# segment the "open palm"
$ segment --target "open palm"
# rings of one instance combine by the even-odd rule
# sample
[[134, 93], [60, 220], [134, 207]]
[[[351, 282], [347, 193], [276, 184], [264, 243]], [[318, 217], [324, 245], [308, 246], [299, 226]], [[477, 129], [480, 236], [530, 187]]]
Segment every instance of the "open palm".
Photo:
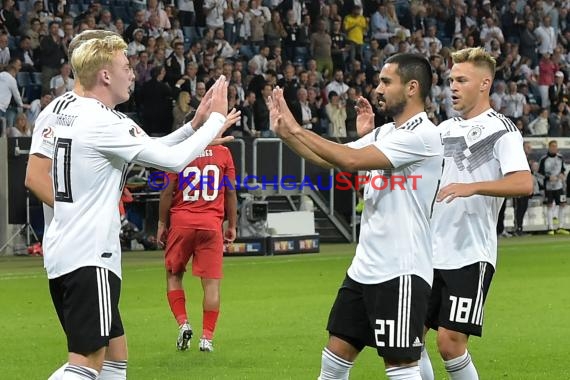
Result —
[[367, 99], [361, 96], [357, 101], [356, 109], [357, 113], [356, 125], [357, 129], [358, 136], [361, 137], [371, 132], [374, 128], [374, 113], [370, 104]]

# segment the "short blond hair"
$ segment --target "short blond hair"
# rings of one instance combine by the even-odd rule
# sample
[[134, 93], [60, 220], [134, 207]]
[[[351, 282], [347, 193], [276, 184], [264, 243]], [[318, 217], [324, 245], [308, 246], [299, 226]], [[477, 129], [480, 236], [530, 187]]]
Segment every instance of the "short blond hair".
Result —
[[486, 51], [480, 47], [474, 47], [472, 48], [465, 48], [453, 53], [452, 54], [452, 59], [454, 64], [465, 63], [467, 62], [479, 67], [488, 69], [493, 78], [495, 73], [496, 67], [496, 60]]
[[109, 36], [119, 36], [117, 33], [105, 30], [85, 30], [74, 37], [71, 41], [68, 47], [68, 56], [70, 60], [73, 52], [75, 49], [85, 42], [91, 39], [102, 39]]
[[102, 38], [91, 39], [83, 43], [78, 47], [74, 51], [71, 58], [71, 64], [76, 75], [84, 89], [89, 90], [95, 86], [97, 78], [96, 76], [97, 72], [105, 67], [109, 67], [117, 52], [126, 50], [127, 45], [123, 39], [117, 35], [112, 35]]

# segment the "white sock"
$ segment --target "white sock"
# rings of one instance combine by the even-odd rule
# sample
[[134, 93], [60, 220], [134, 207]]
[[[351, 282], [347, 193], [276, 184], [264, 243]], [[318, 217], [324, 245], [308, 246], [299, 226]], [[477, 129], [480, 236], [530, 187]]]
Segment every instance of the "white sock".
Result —
[[553, 230], [553, 220], [554, 212], [553, 207], [548, 207], [547, 210], [547, 216], [548, 230]]
[[435, 380], [433, 368], [426, 348], [425, 345], [422, 348], [421, 357], [419, 363], [420, 372], [422, 380]]
[[559, 206], [558, 207], [558, 217], [559, 223], [558, 228], [563, 228], [564, 226], [564, 211], [565, 207]]
[[386, 368], [386, 374], [390, 380], [422, 380], [420, 373], [420, 367], [417, 365], [409, 367], [396, 367]]
[[464, 354], [459, 357], [447, 361], [443, 361], [450, 380], [479, 380], [479, 377], [475, 367], [467, 350]]
[[96, 380], [98, 375], [97, 371], [91, 368], [83, 366], [69, 364], [65, 369], [62, 380]]
[[69, 363], [64, 363], [61, 367], [56, 370], [48, 379], [49, 380], [62, 380], [64, 371], [68, 364]]
[[322, 352], [322, 360], [320, 376], [319, 375], [318, 380], [348, 380], [350, 370], [353, 365], [353, 362], [348, 361], [338, 356], [331, 351], [327, 348], [324, 348]]
[[99, 375], [98, 380], [126, 380], [127, 376], [127, 361], [115, 361], [105, 360], [103, 363], [102, 369]]

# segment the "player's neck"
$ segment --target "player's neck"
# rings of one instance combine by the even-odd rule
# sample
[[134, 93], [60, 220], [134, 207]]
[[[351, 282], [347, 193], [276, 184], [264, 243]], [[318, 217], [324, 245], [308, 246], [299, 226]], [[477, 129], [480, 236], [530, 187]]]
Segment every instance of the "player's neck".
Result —
[[98, 88], [96, 87], [90, 90], [84, 90], [83, 97], [95, 99], [106, 106], [111, 109], [115, 108], [116, 104], [111, 93], [103, 88]]
[[490, 108], [491, 108], [489, 101], [488, 100], [479, 103], [472, 109], [466, 113], [462, 115], [462, 118], [466, 120], [471, 119], [483, 113], [489, 109]]
[[394, 123], [395, 123], [395, 127], [398, 128], [410, 119], [416, 115], [422, 112], [426, 112], [423, 105], [410, 105], [404, 109], [402, 113], [398, 115], [393, 117]]

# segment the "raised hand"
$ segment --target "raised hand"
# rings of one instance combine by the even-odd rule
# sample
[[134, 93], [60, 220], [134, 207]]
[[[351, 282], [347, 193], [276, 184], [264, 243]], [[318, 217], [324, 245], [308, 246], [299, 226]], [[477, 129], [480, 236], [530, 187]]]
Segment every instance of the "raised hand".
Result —
[[202, 126], [209, 116], [212, 97], [214, 86], [211, 86], [202, 99], [195, 113], [195, 115], [191, 122], [192, 128], [195, 130], [197, 130]]
[[281, 134], [290, 134], [297, 128], [302, 128], [297, 122], [289, 109], [284, 97], [283, 93], [283, 89], [277, 87], [274, 92], [274, 99], [277, 103], [277, 105], [281, 115], [280, 126], [279, 126]]
[[372, 108], [370, 104], [366, 98], [360, 96], [357, 100], [356, 110], [357, 112], [356, 127], [358, 136], [361, 137], [371, 132], [374, 128], [374, 113]]
[[233, 108], [227, 116], [227, 118], [222, 129], [218, 135], [209, 145], [222, 145], [226, 143], [230, 142], [234, 140], [234, 136], [228, 136], [222, 137], [223, 133], [233, 125], [239, 120], [241, 116], [241, 112]]
[[227, 93], [228, 84], [224, 75], [221, 75], [212, 87], [213, 87], [212, 97], [210, 107], [210, 112], [217, 112], [225, 116], [227, 115], [228, 106], [228, 102]]
[[270, 116], [270, 122], [271, 130], [281, 137], [280, 131], [279, 124], [281, 118], [281, 114], [278, 103], [276, 99], [276, 93], [277, 89], [274, 89], [272, 94], [268, 100]]

